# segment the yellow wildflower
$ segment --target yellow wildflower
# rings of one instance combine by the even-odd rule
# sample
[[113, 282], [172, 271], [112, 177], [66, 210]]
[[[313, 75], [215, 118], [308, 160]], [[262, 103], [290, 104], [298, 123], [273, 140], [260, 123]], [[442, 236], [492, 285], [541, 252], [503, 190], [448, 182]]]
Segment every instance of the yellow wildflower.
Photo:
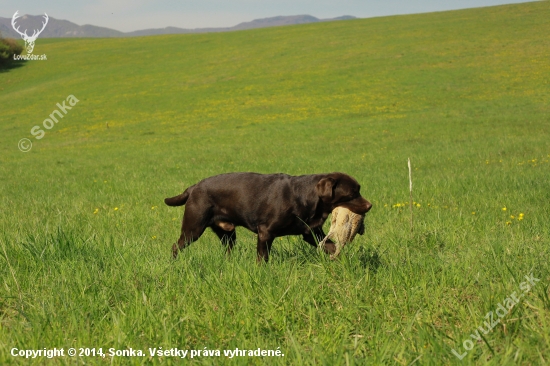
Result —
[[114, 210], [117, 211], [118, 209], [118, 207], [115, 207]]
[[506, 211], [507, 209], [508, 208], [504, 207], [503, 206], [502, 211]]

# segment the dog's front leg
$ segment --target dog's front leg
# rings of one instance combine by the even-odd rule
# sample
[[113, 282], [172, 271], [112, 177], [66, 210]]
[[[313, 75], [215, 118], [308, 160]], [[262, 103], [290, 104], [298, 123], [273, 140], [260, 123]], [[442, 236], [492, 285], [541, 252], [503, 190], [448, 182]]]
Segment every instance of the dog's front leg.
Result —
[[269, 253], [271, 250], [272, 244], [275, 238], [270, 234], [265, 226], [259, 226], [258, 229], [257, 255], [257, 262], [260, 263], [263, 261], [268, 262], [269, 257]]
[[[306, 242], [315, 247], [318, 247], [319, 243], [325, 238], [325, 234], [321, 226], [312, 230], [313, 231], [303, 235], [303, 238]], [[325, 243], [322, 249], [326, 252], [324, 253], [333, 254], [336, 249], [334, 242], [332, 240], [328, 239]]]

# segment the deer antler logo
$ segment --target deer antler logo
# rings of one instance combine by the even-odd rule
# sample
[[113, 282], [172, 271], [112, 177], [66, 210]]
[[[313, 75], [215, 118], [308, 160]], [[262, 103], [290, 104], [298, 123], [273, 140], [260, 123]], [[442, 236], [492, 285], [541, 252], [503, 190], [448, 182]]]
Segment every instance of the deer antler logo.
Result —
[[46, 22], [43, 22], [43, 28], [39, 31], [34, 29], [32, 36], [28, 36], [25, 28], [25, 32], [20, 32], [18, 27], [16, 28], [15, 21], [21, 16], [18, 16], [18, 10], [17, 12], [13, 15], [11, 23], [13, 28], [17, 33], [21, 35], [22, 38], [25, 42], [25, 46], [28, 54], [31, 54], [33, 52], [35, 41], [45, 28], [47, 24], [49, 19], [46, 13], [44, 17]]

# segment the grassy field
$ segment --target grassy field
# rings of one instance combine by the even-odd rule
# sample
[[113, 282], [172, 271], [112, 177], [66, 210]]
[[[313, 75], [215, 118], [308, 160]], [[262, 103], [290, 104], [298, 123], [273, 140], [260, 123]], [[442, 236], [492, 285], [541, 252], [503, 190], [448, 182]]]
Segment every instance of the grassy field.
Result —
[[[550, 363], [550, 142], [550, 5], [548, 1], [470, 10], [314, 24], [228, 33], [159, 36], [127, 39], [38, 39], [34, 54], [47, 54], [47, 61], [30, 61], [19, 67], [0, 71], [0, 364], [164, 365], [180, 363], [179, 357], [149, 355], [149, 348], [200, 350], [202, 354], [186, 361], [193, 364], [394, 365], [541, 365]], [[296, 237], [277, 238], [268, 265], [255, 265], [255, 235], [240, 229], [235, 253], [229, 259], [211, 231], [172, 261], [170, 248], [178, 237], [183, 209], [166, 207], [162, 202], [203, 178], [230, 171], [283, 172], [295, 175], [341, 171], [356, 177], [374, 208], [367, 214], [366, 229], [334, 262]], [[12, 356], [12, 350], [55, 348], [131, 349], [144, 351], [144, 357], [70, 357], [25, 359]], [[71, 94], [79, 101], [39, 140], [30, 133], [32, 127], [40, 125]], [[414, 233], [409, 230], [407, 157], [412, 159], [414, 187]], [[281, 350], [281, 357], [224, 356], [223, 350]], [[23, 137], [32, 141], [32, 149], [24, 154], [16, 147]], [[204, 350], [220, 350], [221, 357], [204, 355]], [[490, 311], [499, 324], [490, 324]]]

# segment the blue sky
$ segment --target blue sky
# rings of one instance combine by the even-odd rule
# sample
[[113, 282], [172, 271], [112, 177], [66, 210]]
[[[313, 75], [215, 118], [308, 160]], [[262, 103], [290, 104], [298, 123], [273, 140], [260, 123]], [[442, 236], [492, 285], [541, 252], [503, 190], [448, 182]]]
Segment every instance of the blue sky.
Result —
[[30, 14], [35, 15], [46, 13], [54, 18], [68, 20], [80, 25], [87, 24], [107, 27], [123, 31], [130, 31], [149, 28], [162, 28], [168, 26], [174, 26], [182, 28], [213, 27], [232, 26], [244, 21], [280, 15], [292, 15], [307, 14], [322, 18], [329, 18], [344, 15], [351, 15], [363, 18], [388, 15], [418, 13], [526, 2], [526, 0], [507, 1], [503, 0], [386, 0], [382, 1], [368, 0], [200, 0], [79, 0], [0, 0], [0, 17], [11, 17], [17, 9], [20, 14]]

